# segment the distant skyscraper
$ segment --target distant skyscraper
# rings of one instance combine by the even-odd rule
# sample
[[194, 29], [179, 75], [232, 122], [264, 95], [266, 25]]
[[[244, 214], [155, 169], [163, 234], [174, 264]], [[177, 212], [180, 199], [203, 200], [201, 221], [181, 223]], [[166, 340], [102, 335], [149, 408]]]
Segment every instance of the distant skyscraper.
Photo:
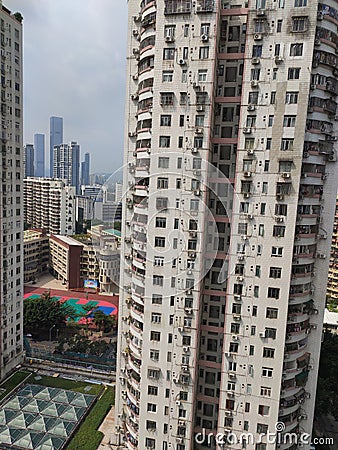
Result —
[[81, 185], [89, 185], [90, 183], [90, 175], [89, 177], [90, 169], [90, 155], [89, 153], [85, 153], [84, 157], [84, 161], [81, 164]]
[[50, 175], [52, 178], [53, 174], [53, 152], [54, 146], [58, 146], [62, 144], [63, 140], [63, 118], [59, 117], [52, 116], [51, 118], [50, 116]]
[[122, 201], [123, 191], [123, 187], [122, 183], [117, 183], [119, 182], [115, 183], [115, 202], [120, 202]]
[[33, 144], [26, 144], [24, 148], [24, 176], [25, 178], [29, 176], [34, 176], [34, 148]]
[[34, 176], [39, 177], [44, 177], [45, 175], [45, 135], [43, 134], [34, 134], [34, 148], [35, 152], [34, 159]]
[[52, 159], [54, 163], [52, 178], [60, 178], [66, 180], [69, 185], [76, 187], [76, 193], [79, 194], [79, 185], [80, 181], [79, 176], [79, 170], [80, 146], [76, 142], [72, 142], [69, 144], [62, 144], [54, 147], [53, 157]]

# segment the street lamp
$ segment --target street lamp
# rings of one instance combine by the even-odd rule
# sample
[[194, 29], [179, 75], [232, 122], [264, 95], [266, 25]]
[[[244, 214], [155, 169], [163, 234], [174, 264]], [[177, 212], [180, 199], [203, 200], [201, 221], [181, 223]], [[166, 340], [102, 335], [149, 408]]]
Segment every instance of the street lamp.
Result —
[[53, 328], [57, 327], [56, 326], [55, 323], [49, 330], [49, 340], [51, 343], [51, 335]]

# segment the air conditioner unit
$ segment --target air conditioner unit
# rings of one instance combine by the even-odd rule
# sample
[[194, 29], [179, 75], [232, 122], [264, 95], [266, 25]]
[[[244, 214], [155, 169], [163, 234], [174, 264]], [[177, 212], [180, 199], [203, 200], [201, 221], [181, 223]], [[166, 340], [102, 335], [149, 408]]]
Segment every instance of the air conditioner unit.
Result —
[[251, 131], [251, 127], [244, 127], [243, 129], [243, 133], [246, 134], [250, 134], [252, 130]]
[[280, 223], [284, 222], [284, 218], [281, 216], [275, 216], [275, 218], [276, 222]]
[[188, 346], [184, 346], [183, 349], [184, 352], [187, 353], [190, 351], [189, 347]]
[[237, 335], [233, 335], [232, 338], [232, 340], [236, 340], [235, 341], [239, 340], [239, 337]]
[[178, 62], [179, 65], [185, 65], [186, 63], [187, 62], [183, 59], [179, 59]]
[[310, 89], [312, 90], [316, 89], [316, 84], [310, 84]]
[[178, 331], [181, 332], [183, 332], [183, 327], [179, 326], [181, 327], [178, 327]]
[[197, 127], [195, 131], [196, 133], [197, 134], [203, 134], [203, 128], [199, 127]]
[[245, 192], [244, 194], [243, 192], [243, 197], [245, 198], [249, 198], [250, 197], [250, 193], [249, 192]]
[[240, 301], [242, 299], [240, 294], [234, 294], [234, 298], [236, 301]]
[[228, 391], [227, 394], [229, 397], [234, 397], [234, 395], [235, 395], [233, 391]]
[[[236, 373], [234, 372], [229, 372], [228, 374], [229, 378], [233, 378], [232, 379], [236, 378]], [[231, 354], [230, 355], [231, 357]]]
[[251, 172], [250, 171], [246, 171], [243, 173], [244, 177], [248, 177], [246, 178], [251, 177]]
[[201, 175], [201, 171], [199, 170], [194, 170], [193, 173], [194, 175], [199, 176]]
[[256, 110], [256, 106], [251, 104], [247, 106], [247, 110], [250, 111], [255, 111]]
[[201, 195], [201, 190], [200, 189], [196, 189], [192, 192], [194, 192], [194, 195], [199, 196]]
[[138, 74], [134, 74], [132, 78], [134, 79], [132, 80], [138, 80]]
[[186, 424], [184, 420], [179, 420], [178, 423], [179, 426], [185, 426]]
[[194, 252], [189, 252], [188, 255], [189, 258], [191, 258], [195, 259], [196, 257], [196, 253]]
[[262, 40], [263, 37], [262, 34], [256, 33], [255, 35], [254, 33], [253, 39], [259, 41], [257, 40]]
[[262, 338], [265, 338], [265, 332], [259, 332], [259, 336]]
[[244, 277], [240, 275], [236, 277], [237, 281], [242, 282], [244, 281]]
[[195, 231], [189, 231], [190, 238], [191, 237], [196, 238], [197, 236], [197, 232]]
[[176, 405], [179, 406], [181, 405], [181, 402], [178, 400], [176, 400]]
[[209, 36], [207, 34], [203, 34], [201, 35], [201, 39], [203, 42], [207, 42], [209, 40]]
[[254, 87], [258, 87], [259, 83], [257, 80], [252, 80], [251, 82], [251, 86]]
[[322, 259], [326, 259], [326, 255], [322, 253], [317, 253], [317, 258]]
[[138, 55], [140, 51], [139, 48], [133, 48], [133, 51], [132, 51], [134, 55]]
[[265, 16], [266, 13], [264, 9], [257, 9], [256, 14], [258, 16]]
[[248, 155], [250, 156], [254, 155], [254, 150], [252, 149], [248, 149], [247, 152]]
[[278, 64], [282, 62], [283, 60], [284, 59], [280, 56], [275, 56], [275, 63]]
[[175, 40], [173, 36], [169, 35], [165, 37], [165, 42], [170, 43], [174, 42], [174, 40]]
[[260, 59], [256, 57], [254, 58], [252, 58], [252, 64], [256, 65], [259, 64], [260, 64]]
[[239, 321], [241, 319], [241, 315], [239, 314], [233, 314], [233, 316], [234, 320]]
[[202, 105], [197, 105], [196, 107], [196, 111], [200, 112], [204, 111], [204, 106]]
[[277, 201], [278, 200], [283, 200], [284, 198], [284, 194], [276, 194]]
[[193, 312], [192, 308], [186, 308], [185, 311], [188, 315], [191, 315]]
[[239, 261], [243, 261], [244, 259], [244, 255], [239, 255], [238, 258]]
[[139, 34], [138, 30], [134, 29], [133, 32], [133, 36], [137, 37]]
[[191, 153], [194, 154], [198, 153], [198, 148], [194, 147], [195, 148], [191, 148]]
[[318, 12], [317, 15], [317, 20], [323, 20], [323, 13], [322, 12]]
[[291, 173], [289, 172], [284, 172], [281, 174], [283, 178], [290, 178], [291, 177]]
[[183, 371], [185, 372], [189, 371], [189, 366], [187, 365], [183, 365], [181, 366]]

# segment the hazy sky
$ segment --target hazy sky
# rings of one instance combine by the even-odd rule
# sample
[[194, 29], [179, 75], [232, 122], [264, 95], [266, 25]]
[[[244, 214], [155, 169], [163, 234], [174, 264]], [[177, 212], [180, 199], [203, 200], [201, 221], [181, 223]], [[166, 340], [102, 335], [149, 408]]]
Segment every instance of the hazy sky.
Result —
[[51, 115], [62, 116], [64, 120], [64, 141], [76, 140], [81, 146], [82, 155], [86, 152], [90, 152], [92, 156], [91, 171], [112, 172], [122, 163], [123, 142], [125, 79], [125, 59], [127, 24], [127, 0], [3, 0], [3, 4], [13, 12], [19, 11], [23, 15], [24, 35], [24, 143], [33, 143], [33, 133], [46, 133], [46, 157], [49, 158], [49, 119]]

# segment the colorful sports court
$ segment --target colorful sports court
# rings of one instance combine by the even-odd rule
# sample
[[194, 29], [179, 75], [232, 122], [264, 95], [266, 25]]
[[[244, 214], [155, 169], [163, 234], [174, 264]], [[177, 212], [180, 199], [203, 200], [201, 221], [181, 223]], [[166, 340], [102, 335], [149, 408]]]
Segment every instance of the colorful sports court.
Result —
[[[117, 307], [111, 303], [105, 300], [97, 299], [88, 299], [80, 296], [80, 294], [76, 294], [72, 297], [64, 295], [55, 295], [51, 292], [51, 297], [72, 307], [76, 313], [77, 317], [75, 321], [80, 324], [85, 324], [89, 321], [93, 319], [94, 313], [84, 309], [84, 305], [90, 304], [93, 308], [96, 312], [98, 310], [103, 312], [104, 314], [117, 317]], [[40, 294], [25, 293], [24, 299], [31, 299], [38, 298], [42, 295]]]

